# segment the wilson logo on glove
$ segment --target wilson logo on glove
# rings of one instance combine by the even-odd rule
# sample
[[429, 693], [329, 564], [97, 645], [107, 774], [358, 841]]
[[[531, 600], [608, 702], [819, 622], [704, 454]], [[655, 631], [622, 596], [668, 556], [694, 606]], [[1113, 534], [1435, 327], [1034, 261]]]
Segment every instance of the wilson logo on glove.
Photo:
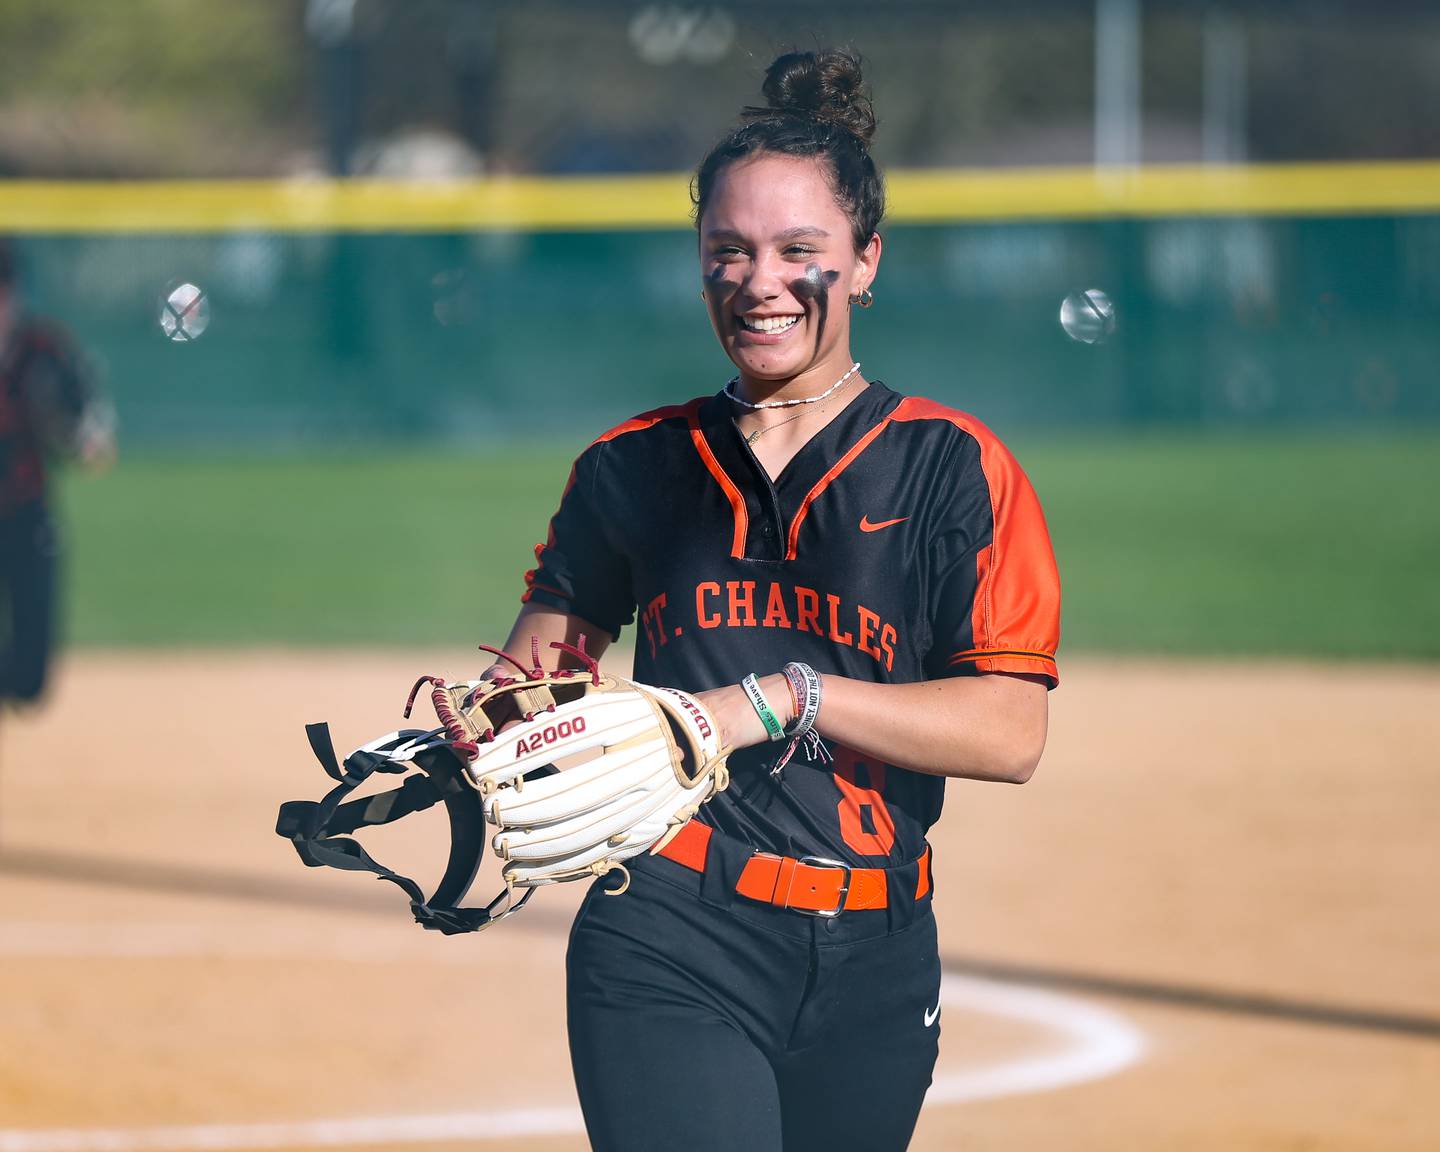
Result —
[[[630, 883], [623, 861], [664, 845], [704, 803], [728, 785], [727, 750], [719, 746], [716, 727], [701, 703], [686, 693], [606, 676], [581, 645], [551, 644], [583, 665], [579, 670], [547, 671], [540, 664], [538, 641], [532, 641], [532, 667], [527, 669], [503, 651], [480, 646], [514, 665], [521, 675], [455, 684], [427, 675], [416, 682], [403, 713], [408, 720], [420, 688], [428, 683], [439, 729], [402, 729], [367, 743], [338, 763], [326, 724], [306, 726], [312, 750], [337, 786], [320, 802], [298, 801], [282, 804], [276, 830], [292, 842], [305, 864], [371, 872], [400, 886], [410, 898], [412, 911], [422, 925], [450, 934], [482, 929], [523, 907], [538, 886], [621, 872], [625, 879], [612, 893], [621, 894]], [[452, 848], [444, 875], [428, 900], [416, 882], [377, 863], [347, 832], [393, 821], [442, 801], [448, 811]], [[503, 891], [484, 907], [459, 907], [480, 868], [490, 827], [489, 848], [502, 862]], [[420, 769], [389, 793], [346, 800], [373, 773], [407, 773], [410, 766]]]
[[661, 690], [675, 697], [681, 706], [689, 712], [694, 720], [701, 735], [707, 738], [711, 737], [713, 731], [706, 715], [695, 700], [686, 694], [675, 689], [665, 688]]

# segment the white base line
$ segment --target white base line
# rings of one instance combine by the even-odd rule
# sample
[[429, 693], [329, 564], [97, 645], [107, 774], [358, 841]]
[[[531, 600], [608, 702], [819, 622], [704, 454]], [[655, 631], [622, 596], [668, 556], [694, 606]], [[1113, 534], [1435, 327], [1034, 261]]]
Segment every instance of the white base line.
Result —
[[927, 1106], [1042, 1092], [1109, 1077], [1138, 1061], [1146, 1047], [1141, 1033], [1122, 1016], [1099, 1005], [1070, 996], [996, 981], [947, 974], [942, 978], [941, 1003], [947, 1008], [961, 1008], [971, 1013], [1005, 1017], [1032, 1023], [1058, 1034], [1058, 1042], [1041, 1052], [996, 1065], [936, 1076], [926, 1099]]
[[[570, 1106], [282, 1122], [121, 1128], [0, 1129], [0, 1152], [204, 1152], [496, 1140], [583, 1133], [583, 1122], [578, 1108]], [[947, 1009], [1015, 1019], [1049, 1030], [1057, 1039], [1042, 1052], [1000, 1064], [937, 1075], [926, 1099], [927, 1107], [1052, 1090], [1108, 1077], [1137, 1061], [1145, 1050], [1142, 1035], [1120, 1015], [1096, 1004], [1065, 995], [983, 979], [946, 975], [941, 982], [941, 1002]], [[0, 926], [0, 954], [40, 954], [33, 935], [24, 948]], [[151, 950], [157, 941], [152, 929], [146, 936]]]

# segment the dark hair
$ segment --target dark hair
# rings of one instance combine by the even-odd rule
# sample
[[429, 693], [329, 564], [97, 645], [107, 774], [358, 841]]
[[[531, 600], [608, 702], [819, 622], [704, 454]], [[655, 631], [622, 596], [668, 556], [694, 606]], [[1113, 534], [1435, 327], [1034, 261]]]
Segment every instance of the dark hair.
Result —
[[847, 51], [827, 49], [816, 52], [794, 52], [781, 55], [768, 67], [762, 90], [769, 106], [744, 108], [740, 123], [709, 152], [698, 169], [690, 187], [697, 228], [718, 176], [730, 163], [763, 153], [821, 159], [837, 200], [851, 221], [855, 250], [864, 248], [885, 214], [884, 182], [868, 150], [876, 125], [871, 101], [862, 86], [861, 60]]

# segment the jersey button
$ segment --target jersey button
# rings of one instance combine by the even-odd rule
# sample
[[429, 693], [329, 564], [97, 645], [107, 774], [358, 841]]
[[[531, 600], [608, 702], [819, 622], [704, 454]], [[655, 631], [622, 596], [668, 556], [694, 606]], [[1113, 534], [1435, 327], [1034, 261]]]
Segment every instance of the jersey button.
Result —
[[774, 534], [774, 530], [770, 522], [764, 522], [761, 526], [761, 534], [766, 537], [770, 537]]

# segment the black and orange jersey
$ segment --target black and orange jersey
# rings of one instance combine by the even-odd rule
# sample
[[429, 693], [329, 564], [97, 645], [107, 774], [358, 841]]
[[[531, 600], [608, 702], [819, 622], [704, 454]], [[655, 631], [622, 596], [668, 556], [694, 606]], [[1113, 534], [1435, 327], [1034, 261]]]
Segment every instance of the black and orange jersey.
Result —
[[[751, 672], [766, 676], [795, 659], [826, 673], [887, 684], [1000, 671], [1036, 674], [1058, 683], [1059, 582], [1043, 513], [1027, 477], [995, 435], [970, 415], [872, 383], [802, 448], [773, 483], [738, 431], [723, 394], [649, 412], [606, 432], [577, 459], [524, 596], [571, 613], [615, 636], [638, 615], [635, 679], [696, 692], [735, 683]], [[700, 819], [760, 850], [791, 856], [820, 855], [872, 867], [914, 860], [941, 809], [944, 779], [904, 770], [832, 744], [833, 763], [796, 754], [777, 777], [768, 772], [783, 743], [741, 750], [731, 757], [732, 785], [701, 810]]]
[[0, 350], [0, 515], [8, 515], [43, 501], [46, 489], [46, 458], [48, 453], [66, 447], [93, 395], [88, 369], [76, 346], [58, 326], [41, 320], [23, 320]]

